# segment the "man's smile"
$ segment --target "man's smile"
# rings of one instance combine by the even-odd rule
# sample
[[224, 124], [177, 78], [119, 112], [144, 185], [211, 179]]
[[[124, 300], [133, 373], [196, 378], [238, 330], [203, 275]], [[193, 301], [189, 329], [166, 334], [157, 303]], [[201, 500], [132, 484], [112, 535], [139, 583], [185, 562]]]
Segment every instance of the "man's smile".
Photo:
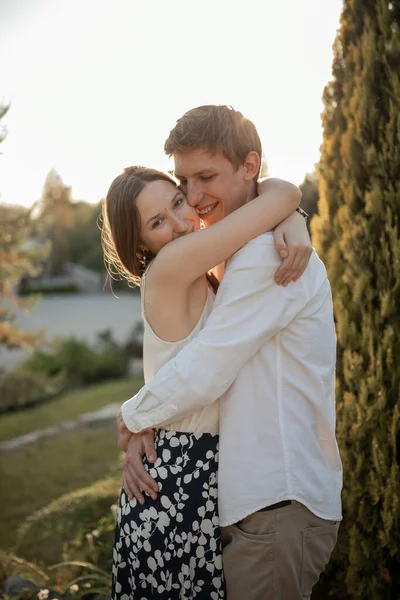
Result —
[[198, 213], [200, 217], [206, 215], [210, 214], [218, 206], [219, 202], [215, 202], [215, 203], [199, 207], [196, 207], [197, 213]]

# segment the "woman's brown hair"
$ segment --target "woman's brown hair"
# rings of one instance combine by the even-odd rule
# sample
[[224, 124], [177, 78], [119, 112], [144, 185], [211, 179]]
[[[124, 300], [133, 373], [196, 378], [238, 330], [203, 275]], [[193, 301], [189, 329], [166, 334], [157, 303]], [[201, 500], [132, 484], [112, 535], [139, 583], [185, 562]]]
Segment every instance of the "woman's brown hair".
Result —
[[140, 166], [126, 167], [121, 175], [115, 178], [109, 189], [102, 208], [102, 244], [106, 268], [111, 278], [125, 279], [130, 283], [140, 286], [141, 278], [146, 266], [153, 257], [151, 253], [143, 251], [140, 245], [140, 217], [136, 204], [136, 200], [139, 194], [148, 183], [161, 180], [171, 183], [176, 186], [176, 181], [167, 174], [157, 170]]
[[[177, 182], [169, 175], [157, 170], [140, 166], [126, 167], [122, 174], [115, 178], [110, 187], [102, 207], [102, 244], [106, 269], [111, 278], [125, 279], [130, 283], [140, 286], [142, 275], [153, 256], [150, 252], [143, 250], [140, 245], [140, 216], [136, 204], [136, 199], [145, 186], [151, 182], [162, 180], [177, 186]], [[216, 293], [219, 282], [211, 272], [206, 274], [209, 283]]]

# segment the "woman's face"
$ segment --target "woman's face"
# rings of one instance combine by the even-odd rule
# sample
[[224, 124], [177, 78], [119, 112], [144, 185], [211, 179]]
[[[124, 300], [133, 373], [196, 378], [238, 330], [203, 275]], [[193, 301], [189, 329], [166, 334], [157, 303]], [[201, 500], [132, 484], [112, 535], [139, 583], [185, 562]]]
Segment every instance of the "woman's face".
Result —
[[192, 232], [200, 228], [200, 220], [196, 210], [188, 205], [184, 194], [173, 184], [163, 180], [158, 180], [147, 184], [137, 197], [136, 204], [140, 217], [141, 224], [140, 233], [141, 245], [155, 255], [168, 243], [181, 236]]

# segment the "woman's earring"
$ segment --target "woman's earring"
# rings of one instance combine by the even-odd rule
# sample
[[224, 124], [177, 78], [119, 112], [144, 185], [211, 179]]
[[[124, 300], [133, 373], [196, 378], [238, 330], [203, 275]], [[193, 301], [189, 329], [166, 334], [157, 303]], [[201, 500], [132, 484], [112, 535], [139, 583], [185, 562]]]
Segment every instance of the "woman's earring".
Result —
[[153, 257], [151, 253], [147, 250], [143, 248], [140, 248], [141, 258], [142, 265], [143, 271], [145, 271]]

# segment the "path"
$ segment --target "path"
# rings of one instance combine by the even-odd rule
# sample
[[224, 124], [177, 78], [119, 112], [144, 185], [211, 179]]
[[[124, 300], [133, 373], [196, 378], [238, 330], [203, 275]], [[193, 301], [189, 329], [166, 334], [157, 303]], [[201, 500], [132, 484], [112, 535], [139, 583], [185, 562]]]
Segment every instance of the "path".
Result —
[[69, 431], [84, 426], [106, 422], [114, 419], [122, 403], [112, 403], [98, 410], [82, 414], [74, 419], [64, 421], [53, 426], [37, 430], [24, 435], [15, 437], [7, 441], [0, 442], [0, 452], [13, 450], [37, 441], [42, 438], [56, 435], [62, 432]]

